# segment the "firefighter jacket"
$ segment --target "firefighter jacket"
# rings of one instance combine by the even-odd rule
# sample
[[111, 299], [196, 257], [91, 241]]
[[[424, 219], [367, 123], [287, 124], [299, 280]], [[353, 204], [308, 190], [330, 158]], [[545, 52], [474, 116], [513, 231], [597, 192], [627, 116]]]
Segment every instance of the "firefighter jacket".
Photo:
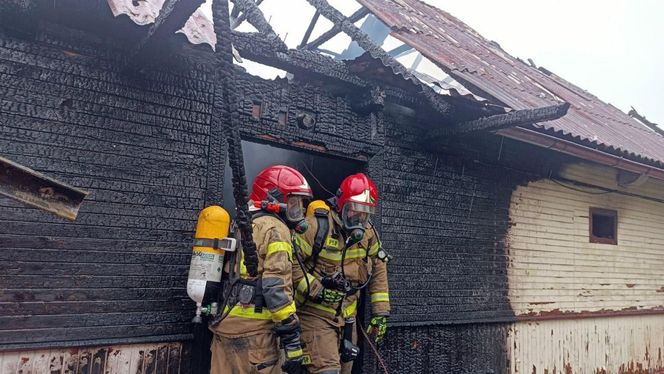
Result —
[[305, 270], [298, 266], [294, 266], [293, 275], [296, 288], [296, 300], [298, 304], [298, 313], [311, 314], [323, 317], [338, 326], [343, 325], [343, 318], [351, 317], [356, 315], [358, 300], [360, 296], [360, 291], [353, 292], [343, 300], [342, 305], [315, 301], [323, 288], [321, 279], [326, 276], [332, 276], [342, 271], [341, 261], [343, 257], [343, 275], [356, 287], [365, 283], [372, 274], [368, 287], [373, 315], [389, 315], [390, 310], [387, 268], [386, 263], [377, 257], [381, 244], [375, 235], [372, 226], [366, 230], [362, 240], [346, 249], [345, 255], [343, 254], [346, 238], [343, 233], [340, 219], [334, 211], [329, 211], [328, 216], [328, 232], [317, 260], [314, 259], [313, 246], [318, 228], [317, 219], [313, 216], [307, 217], [308, 229], [304, 234], [295, 234], [294, 239], [297, 255], [299, 255]]
[[243, 253], [239, 248], [235, 255], [240, 257], [236, 262], [241, 281], [255, 281], [258, 294], [262, 294], [263, 302], [263, 307], [257, 309], [255, 303], [245, 304], [238, 303], [232, 306], [227, 306], [228, 316], [217, 325], [212, 328], [212, 332], [225, 336], [247, 336], [273, 329], [275, 323], [282, 321], [295, 313], [295, 303], [293, 297], [292, 265], [293, 261], [293, 254], [290, 231], [283, 221], [272, 215], [264, 215], [253, 218], [253, 238], [257, 248], [258, 262], [258, 275], [254, 280], [249, 276], [244, 262]]

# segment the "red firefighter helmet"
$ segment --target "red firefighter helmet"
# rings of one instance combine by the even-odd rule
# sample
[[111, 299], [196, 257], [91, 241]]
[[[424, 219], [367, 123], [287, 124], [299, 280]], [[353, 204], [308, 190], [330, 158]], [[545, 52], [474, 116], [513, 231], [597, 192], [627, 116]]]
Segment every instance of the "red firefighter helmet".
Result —
[[252, 187], [252, 191], [249, 197], [255, 208], [265, 209], [273, 213], [283, 213], [288, 220], [295, 222], [302, 220], [304, 217], [304, 204], [303, 199], [313, 197], [312, 191], [308, 183], [302, 174], [293, 168], [283, 165], [274, 165], [264, 169], [256, 176]]
[[378, 201], [378, 192], [376, 187], [372, 180], [362, 173], [347, 176], [342, 182], [337, 194], [337, 204], [336, 208], [337, 212], [341, 214], [343, 225], [347, 229], [365, 228], [368, 222], [370, 214], [374, 214]]

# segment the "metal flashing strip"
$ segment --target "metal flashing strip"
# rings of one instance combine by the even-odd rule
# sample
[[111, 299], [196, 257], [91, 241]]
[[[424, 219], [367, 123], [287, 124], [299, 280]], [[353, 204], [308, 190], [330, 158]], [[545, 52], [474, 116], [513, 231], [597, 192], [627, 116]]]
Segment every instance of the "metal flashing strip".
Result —
[[664, 170], [648, 165], [611, 154], [566, 140], [532, 130], [527, 129], [520, 127], [514, 127], [497, 131], [497, 134], [513, 139], [550, 149], [598, 163], [639, 174], [647, 175], [657, 179], [664, 180]]

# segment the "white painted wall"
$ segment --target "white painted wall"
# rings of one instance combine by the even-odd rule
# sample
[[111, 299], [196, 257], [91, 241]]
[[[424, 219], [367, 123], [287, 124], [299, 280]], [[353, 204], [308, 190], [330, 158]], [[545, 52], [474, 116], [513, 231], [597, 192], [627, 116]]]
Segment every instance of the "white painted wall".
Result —
[[516, 323], [510, 330], [508, 341], [511, 359], [510, 373], [517, 374], [572, 373], [576, 374], [641, 373], [660, 373], [664, 371], [663, 357], [664, 353], [664, 315], [640, 316], [541, 321]]
[[[664, 306], [664, 204], [615, 193], [598, 194], [601, 190], [565, 184], [575, 189], [569, 189], [550, 180], [540, 180], [518, 188], [513, 194], [510, 209], [511, 227], [507, 236], [509, 292], [512, 307], [517, 315], [539, 314], [553, 311], [568, 312], [580, 312], [615, 311], [629, 308], [650, 309]], [[589, 206], [618, 210], [618, 245], [589, 243]], [[612, 169], [573, 164], [562, 173], [565, 178], [616, 189], [615, 173]], [[664, 199], [664, 183], [651, 180], [640, 187], [621, 189], [626, 192]], [[577, 190], [593, 192], [586, 193]]]
[[[664, 309], [664, 203], [616, 193], [601, 193], [603, 190], [543, 179], [518, 188], [513, 193], [510, 209], [511, 226], [507, 238], [509, 297], [517, 317], [531, 318], [544, 317], [553, 319], [518, 322], [513, 325], [508, 338], [511, 361], [510, 373], [620, 373], [664, 370], [664, 314], [623, 316], [602, 316], [648, 309], [654, 312]], [[574, 164], [564, 169], [560, 177], [630, 193], [664, 200], [664, 183], [652, 179], [638, 187], [622, 188], [617, 185], [615, 169], [588, 164]], [[618, 211], [618, 245], [589, 243], [589, 207], [613, 209]], [[573, 313], [595, 313], [596, 318], [581, 318]]]

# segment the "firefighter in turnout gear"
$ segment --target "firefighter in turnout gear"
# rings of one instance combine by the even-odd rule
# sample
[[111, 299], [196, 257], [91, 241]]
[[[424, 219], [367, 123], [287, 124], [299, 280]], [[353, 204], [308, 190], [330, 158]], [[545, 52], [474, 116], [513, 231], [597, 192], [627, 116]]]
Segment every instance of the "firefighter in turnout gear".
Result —
[[[341, 372], [341, 362], [352, 362], [359, 352], [356, 335], [352, 338], [361, 288], [367, 287], [371, 299], [372, 321], [377, 320], [370, 328], [378, 340], [384, 335], [390, 310], [387, 271], [387, 256], [381, 246], [377, 233], [369, 221], [377, 206], [378, 196], [374, 183], [362, 173], [349, 176], [342, 183], [335, 198], [331, 199], [332, 209], [318, 201], [312, 202], [308, 210], [314, 213], [307, 217], [308, 230], [303, 234], [294, 234], [295, 254], [300, 266], [294, 266], [294, 282], [299, 315], [302, 326], [302, 338], [305, 354], [304, 361], [310, 373], [336, 374]], [[351, 364], [344, 367], [344, 371], [353, 368]], [[380, 323], [381, 329], [375, 329]]]
[[[304, 232], [304, 199], [312, 198], [312, 192], [305, 178], [296, 170], [286, 166], [277, 165], [266, 168], [256, 176], [250, 196], [249, 209], [252, 214], [253, 237], [256, 245], [258, 258], [258, 277], [251, 278], [244, 263], [243, 251], [238, 250], [234, 260], [227, 260], [225, 270], [231, 283], [234, 273], [236, 282], [224, 289], [230, 289], [224, 297], [236, 303], [223, 308], [224, 318], [217, 324], [210, 327], [214, 335], [212, 346], [211, 374], [278, 373], [302, 373], [303, 352], [300, 342], [300, 325], [293, 296], [293, 252], [291, 242], [291, 230]], [[286, 353], [282, 359], [281, 349]]]

